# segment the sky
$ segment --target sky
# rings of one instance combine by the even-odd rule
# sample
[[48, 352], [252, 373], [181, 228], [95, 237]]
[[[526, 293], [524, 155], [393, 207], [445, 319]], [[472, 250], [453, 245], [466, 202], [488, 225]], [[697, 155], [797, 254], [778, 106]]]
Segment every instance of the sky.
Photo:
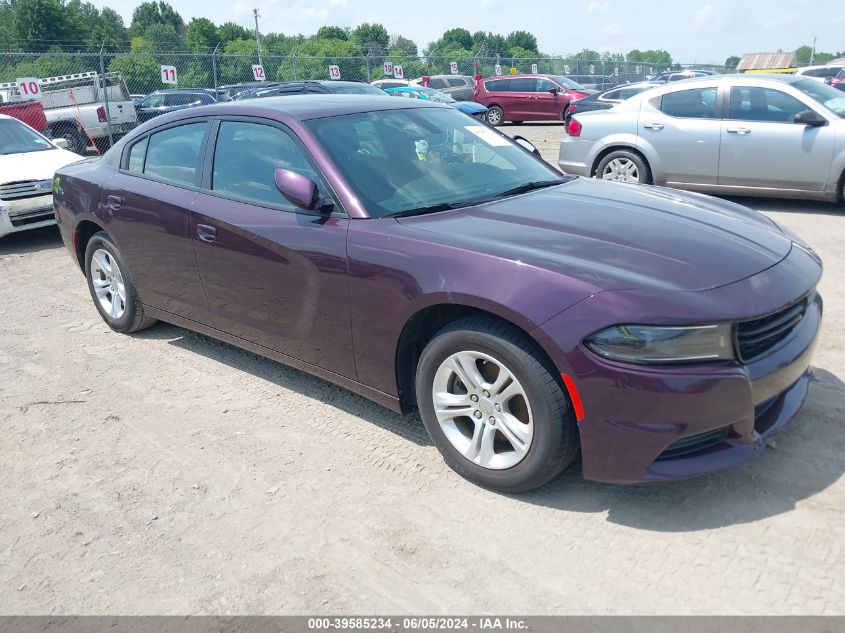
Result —
[[[790, 51], [817, 38], [817, 50], [832, 52], [845, 49], [845, 15], [841, 0], [686, 0], [581, 0], [574, 2], [543, 0], [424, 0], [420, 2], [389, 0], [234, 0], [230, 2], [210, 2], [206, 0], [168, 0], [187, 22], [193, 17], [205, 17], [218, 24], [229, 20], [253, 29], [252, 8], [260, 9], [260, 31], [310, 35], [322, 25], [354, 26], [363, 22], [381, 22], [391, 35], [403, 35], [415, 41], [421, 50], [448, 29], [460, 26], [472, 31], [483, 30], [506, 34], [514, 30], [528, 30], [537, 36], [540, 50], [552, 54], [574, 53], [584, 49], [625, 53], [633, 49], [667, 49], [678, 63], [723, 63], [728, 56], [752, 52]], [[110, 0], [94, 4], [116, 9], [129, 27], [132, 10], [141, 0]]]

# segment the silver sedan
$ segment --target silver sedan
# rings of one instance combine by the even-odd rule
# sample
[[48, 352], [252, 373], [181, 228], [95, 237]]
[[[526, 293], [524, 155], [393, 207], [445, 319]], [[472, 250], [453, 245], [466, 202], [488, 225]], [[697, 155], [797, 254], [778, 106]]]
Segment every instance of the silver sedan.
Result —
[[560, 147], [559, 166], [567, 173], [631, 183], [649, 183], [712, 193], [810, 198], [838, 202], [845, 196], [845, 94], [823, 83], [802, 77], [767, 75], [732, 75], [691, 79], [648, 90], [608, 110], [573, 115], [566, 127], [567, 133]]

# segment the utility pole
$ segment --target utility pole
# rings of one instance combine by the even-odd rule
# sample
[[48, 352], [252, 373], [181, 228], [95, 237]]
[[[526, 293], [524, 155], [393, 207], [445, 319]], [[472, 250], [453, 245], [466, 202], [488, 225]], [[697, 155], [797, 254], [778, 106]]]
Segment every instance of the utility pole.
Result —
[[817, 36], [814, 36], [810, 62], [810, 65], [813, 65], [816, 47]]
[[255, 36], [257, 48], [258, 58], [259, 64], [263, 66], [259, 27], [258, 23], [259, 13], [258, 8], [254, 8], [253, 12], [255, 21]]

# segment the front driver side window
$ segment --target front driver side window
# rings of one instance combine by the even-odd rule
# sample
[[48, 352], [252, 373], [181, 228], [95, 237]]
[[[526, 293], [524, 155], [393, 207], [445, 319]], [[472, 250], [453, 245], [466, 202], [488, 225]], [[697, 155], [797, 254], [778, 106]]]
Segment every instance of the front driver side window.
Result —
[[757, 87], [733, 87], [731, 90], [729, 118], [735, 120], [793, 123], [796, 114], [809, 109], [809, 107], [794, 97], [779, 90]]
[[269, 125], [236, 121], [223, 121], [220, 125], [214, 155], [211, 187], [213, 191], [245, 201], [295, 212], [296, 207], [284, 198], [275, 185], [274, 177], [276, 169], [282, 168], [297, 172], [319, 183], [319, 177], [301, 149], [289, 135], [280, 129]]

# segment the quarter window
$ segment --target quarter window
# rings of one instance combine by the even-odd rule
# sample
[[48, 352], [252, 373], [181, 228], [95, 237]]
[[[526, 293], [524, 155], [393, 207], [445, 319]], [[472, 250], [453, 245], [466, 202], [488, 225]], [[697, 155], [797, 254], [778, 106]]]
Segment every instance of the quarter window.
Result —
[[488, 92], [506, 92], [509, 90], [508, 86], [510, 79], [500, 79], [498, 80], [493, 80], [485, 82], [485, 87]]
[[667, 93], [663, 95], [657, 107], [665, 114], [673, 117], [711, 119], [715, 118], [716, 88], [698, 88]]
[[796, 114], [809, 109], [809, 107], [794, 97], [778, 90], [758, 87], [732, 87], [731, 92], [729, 118], [734, 120], [757, 121], [792, 123]]
[[295, 207], [282, 196], [275, 185], [275, 171], [280, 168], [294, 171], [319, 182], [318, 176], [301, 149], [288, 134], [276, 127], [256, 123], [225, 121], [220, 124], [214, 155], [211, 190], [250, 202], [295, 211]]
[[143, 172], [146, 175], [179, 185], [195, 185], [199, 158], [203, 140], [207, 127], [206, 122], [188, 124], [166, 129], [150, 136]]
[[146, 137], [130, 147], [128, 161], [128, 170], [135, 173], [139, 173], [143, 172], [144, 158], [149, 138], [150, 137]]

